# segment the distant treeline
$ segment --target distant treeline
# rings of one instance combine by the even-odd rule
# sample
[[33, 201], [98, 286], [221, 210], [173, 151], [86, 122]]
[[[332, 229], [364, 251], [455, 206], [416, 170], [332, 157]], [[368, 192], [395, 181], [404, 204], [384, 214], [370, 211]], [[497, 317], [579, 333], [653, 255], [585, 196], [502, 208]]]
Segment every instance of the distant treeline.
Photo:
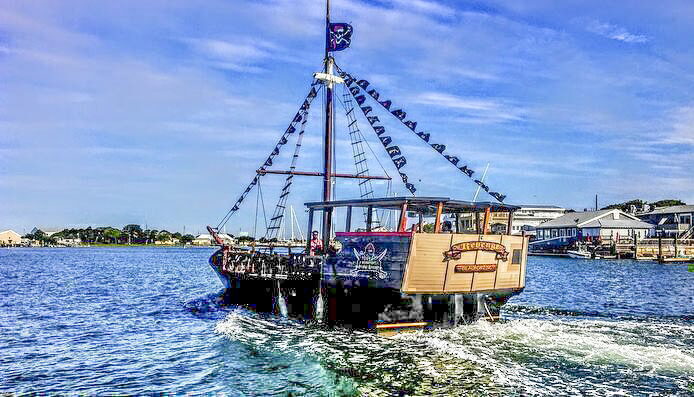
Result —
[[661, 200], [653, 202], [647, 202], [643, 200], [639, 199], [634, 199], [623, 203], [613, 204], [607, 206], [600, 209], [619, 209], [626, 212], [633, 205], [640, 209], [646, 204], [650, 206], [652, 209], [656, 207], [666, 207], [678, 205], [686, 205], [686, 203], [680, 200], [674, 199], [669, 199]]
[[63, 230], [50, 236], [40, 230], [27, 234], [24, 237], [47, 244], [54, 244], [61, 239], [78, 239], [84, 243], [115, 244], [151, 244], [157, 242], [167, 242], [176, 241], [181, 244], [188, 244], [194, 240], [195, 236], [188, 234], [182, 234], [178, 232], [170, 232], [166, 230], [147, 229], [143, 230], [140, 225], [130, 224], [121, 229], [110, 227], [102, 227], [72, 228]]

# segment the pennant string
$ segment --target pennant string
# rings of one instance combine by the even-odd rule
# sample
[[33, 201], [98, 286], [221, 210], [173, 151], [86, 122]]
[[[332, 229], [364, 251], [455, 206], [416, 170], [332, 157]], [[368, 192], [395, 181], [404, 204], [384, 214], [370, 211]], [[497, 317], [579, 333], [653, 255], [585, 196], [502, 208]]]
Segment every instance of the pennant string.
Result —
[[[407, 119], [407, 113], [402, 109], [390, 109], [393, 105], [391, 100], [383, 99], [379, 93], [368, 80], [361, 80], [346, 72], [336, 65], [335, 65], [338, 72], [343, 79], [350, 92], [355, 98], [360, 105], [364, 103], [367, 96], [373, 99], [431, 147], [461, 172], [466, 175], [471, 179], [495, 199], [502, 203], [506, 196], [497, 192], [491, 191], [489, 187], [480, 181], [473, 178], [474, 171], [466, 165], [458, 165], [461, 161], [459, 157], [446, 153], [446, 145], [435, 143], [430, 143], [431, 134], [423, 131], [416, 131], [417, 127], [417, 121]], [[361, 108], [375, 132], [380, 139], [384, 146], [388, 146], [393, 138], [389, 136], [380, 136], [386, 132], [384, 127], [376, 126], [375, 123], [381, 121], [375, 116], [366, 116], [373, 109], [369, 106], [365, 106]], [[394, 162], [405, 157], [394, 159], [395, 154], [387, 148], [389, 154]], [[406, 175], [403, 181], [408, 186]], [[360, 90], [364, 90], [366, 95], [362, 94]], [[403, 164], [407, 161], [403, 161], [398, 170]]]
[[[311, 104], [314, 98], [316, 98], [318, 92], [315, 87], [315, 80], [311, 85], [311, 89], [302, 104], [300, 109], [296, 114], [288, 127], [282, 135], [270, 154], [259, 169], [264, 170], [268, 167], [272, 167], [273, 160], [280, 152], [280, 148], [288, 142], [288, 136], [295, 132], [297, 124], [301, 122], [304, 124]], [[217, 230], [224, 226], [234, 213], [238, 211], [242, 203], [254, 186], [258, 184], [259, 180], [264, 174], [257, 174], [253, 179], [234, 204], [217, 226]], [[286, 182], [290, 183], [291, 178]], [[322, 86], [317, 89], [321, 90]]]

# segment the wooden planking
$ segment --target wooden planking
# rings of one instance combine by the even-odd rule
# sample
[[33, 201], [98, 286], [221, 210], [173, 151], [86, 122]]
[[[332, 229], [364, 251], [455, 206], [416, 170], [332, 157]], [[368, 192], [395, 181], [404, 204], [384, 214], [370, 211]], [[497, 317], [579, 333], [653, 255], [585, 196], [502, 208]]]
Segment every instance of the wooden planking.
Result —
[[451, 244], [451, 234], [437, 234], [415, 233], [413, 236], [412, 247], [406, 268], [402, 290], [406, 293], [439, 293], [443, 292], [444, 281], [446, 274], [447, 262], [443, 260], [443, 253], [449, 249]]
[[[494, 290], [494, 283], [497, 273], [504, 273], [498, 269], [504, 266], [504, 261], [498, 260], [496, 258], [496, 253], [487, 251], [479, 251], [477, 257], [476, 264], [497, 264], [497, 272], [476, 272], [471, 289], [473, 291], [479, 291]], [[504, 235], [485, 235], [480, 237], [480, 241], [487, 241], [499, 243], [502, 243]]]
[[[527, 249], [526, 239], [521, 236], [505, 236], [504, 243], [509, 253], [508, 260], [504, 262], [500, 262], [499, 274], [497, 278], [496, 288], [516, 288], [520, 287], [519, 280], [521, 276], [525, 261], [524, 261]], [[518, 249], [521, 250], [521, 264], [512, 264], [513, 252]]]
[[[476, 260], [477, 251], [470, 251], [461, 253], [461, 260], [451, 260], [449, 263], [446, 280], [445, 292], [449, 293], [460, 292], [467, 292], [471, 291], [474, 273], [455, 273], [455, 265], [461, 263], [470, 264], [474, 264]], [[455, 234], [450, 245], [468, 241], [476, 241], [479, 239], [479, 235], [473, 234]]]

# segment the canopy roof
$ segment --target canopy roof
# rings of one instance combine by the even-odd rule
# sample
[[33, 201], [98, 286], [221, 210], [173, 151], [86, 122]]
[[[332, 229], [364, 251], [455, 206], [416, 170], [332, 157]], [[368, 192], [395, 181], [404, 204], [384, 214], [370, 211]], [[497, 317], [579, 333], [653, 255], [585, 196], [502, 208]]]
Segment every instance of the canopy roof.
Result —
[[474, 212], [483, 211], [488, 208], [492, 211], [507, 211], [512, 212], [518, 210], [520, 206], [509, 205], [501, 203], [489, 202], [477, 202], [454, 200], [447, 197], [387, 197], [381, 198], [342, 200], [329, 201], [325, 202], [308, 202], [304, 204], [311, 209], [320, 209], [351, 206], [354, 207], [366, 207], [370, 206], [374, 208], [400, 210], [403, 204], [408, 203], [407, 211], [414, 211], [430, 212], [436, 209], [437, 203], [443, 203], [443, 213], [470, 212]]

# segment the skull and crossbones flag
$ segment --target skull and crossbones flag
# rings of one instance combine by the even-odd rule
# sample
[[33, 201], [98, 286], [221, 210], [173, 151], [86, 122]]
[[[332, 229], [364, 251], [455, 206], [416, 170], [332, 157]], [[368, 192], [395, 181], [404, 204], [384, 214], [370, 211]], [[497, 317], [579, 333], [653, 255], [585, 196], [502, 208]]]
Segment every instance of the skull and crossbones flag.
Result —
[[349, 47], [351, 43], [351, 37], [353, 29], [352, 26], [346, 23], [330, 23], [329, 26], [326, 45], [328, 51], [340, 51], [345, 49]]

